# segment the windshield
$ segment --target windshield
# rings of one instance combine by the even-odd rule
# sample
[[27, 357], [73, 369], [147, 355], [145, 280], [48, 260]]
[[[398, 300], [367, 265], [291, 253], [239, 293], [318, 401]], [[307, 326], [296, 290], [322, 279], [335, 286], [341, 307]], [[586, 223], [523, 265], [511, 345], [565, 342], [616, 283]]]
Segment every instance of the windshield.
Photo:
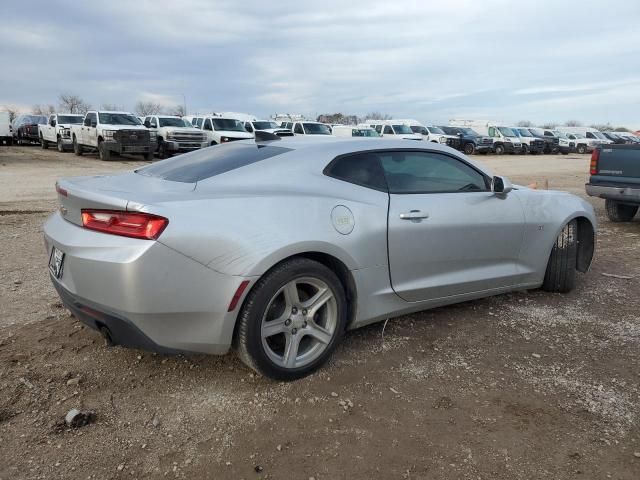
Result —
[[213, 118], [212, 120], [215, 130], [231, 131], [235, 131], [246, 132], [246, 130], [243, 125], [243, 123], [237, 120], [233, 119]]
[[423, 134], [427, 135], [429, 133], [425, 127], [419, 126], [412, 126], [410, 127], [413, 133], [419, 134]]
[[327, 126], [323, 124], [317, 123], [302, 123], [306, 134], [327, 135], [331, 135], [331, 132]]
[[159, 127], [192, 127], [192, 125], [186, 121], [180, 118], [172, 117], [159, 117]]
[[480, 136], [476, 131], [470, 128], [462, 128], [461, 131], [467, 135], [476, 136]]
[[498, 127], [498, 129], [504, 136], [509, 137], [516, 137], [516, 135], [512, 129], [507, 127]]
[[529, 131], [535, 136], [544, 136], [544, 132], [540, 129], [534, 128], [530, 128]]
[[118, 125], [141, 125], [140, 119], [130, 114], [120, 113], [99, 113], [99, 121], [101, 124]]
[[580, 133], [574, 133], [571, 135], [577, 139], [582, 138], [586, 138], [585, 135], [584, 135]]
[[593, 131], [595, 132], [592, 132], [597, 138], [605, 140], [610, 140], [602, 133], [598, 131]]
[[455, 127], [443, 126], [441, 127], [440, 127], [446, 134], [451, 135], [456, 135], [459, 133], [461, 133], [461, 130]]
[[57, 119], [58, 123], [63, 124], [80, 124], [84, 121], [82, 116], [68, 115], [58, 115]]
[[568, 139], [567, 135], [565, 133], [555, 130], [551, 131], [559, 138]]
[[519, 128], [521, 129], [517, 129], [517, 132], [520, 136], [525, 137], [533, 137], [533, 136], [530, 131], [524, 128]]
[[355, 129], [352, 129], [352, 136], [355, 137], [380, 137], [380, 135], [374, 130], [369, 128], [357, 129], [353, 128]]
[[266, 121], [257, 121], [252, 123], [255, 130], [260, 130], [273, 129], [280, 128], [276, 122]]
[[433, 134], [445, 134], [445, 132], [441, 129], [439, 127], [431, 126], [426, 128]]
[[47, 117], [43, 116], [33, 115], [23, 115], [25, 116], [18, 117], [15, 122], [16, 125], [31, 124], [47, 124]]
[[394, 130], [396, 134], [411, 134], [415, 133], [410, 128], [405, 125], [401, 124], [397, 124], [399, 125], [392, 125], [393, 129]]

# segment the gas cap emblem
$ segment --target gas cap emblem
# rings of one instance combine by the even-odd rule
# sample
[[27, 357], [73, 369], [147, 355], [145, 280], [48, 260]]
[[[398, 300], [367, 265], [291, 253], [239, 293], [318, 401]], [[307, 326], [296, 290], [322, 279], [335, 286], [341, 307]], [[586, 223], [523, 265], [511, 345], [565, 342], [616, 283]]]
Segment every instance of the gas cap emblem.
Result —
[[332, 223], [337, 232], [344, 235], [348, 235], [352, 232], [355, 225], [355, 222], [353, 214], [350, 209], [343, 205], [338, 205], [333, 208], [331, 213], [331, 217]]

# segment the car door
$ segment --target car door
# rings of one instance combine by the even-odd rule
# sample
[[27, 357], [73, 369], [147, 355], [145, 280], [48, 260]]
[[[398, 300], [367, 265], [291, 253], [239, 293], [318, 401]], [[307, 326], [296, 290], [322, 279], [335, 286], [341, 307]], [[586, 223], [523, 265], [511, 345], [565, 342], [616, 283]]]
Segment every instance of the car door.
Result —
[[491, 192], [491, 179], [463, 159], [452, 154], [432, 151], [405, 150], [379, 153], [388, 186], [390, 199], [388, 218], [388, 250], [391, 281], [395, 292], [406, 301], [413, 302], [485, 291], [518, 284], [522, 273], [518, 267], [519, 254], [524, 235], [524, 215], [522, 205], [515, 194], [498, 195]]

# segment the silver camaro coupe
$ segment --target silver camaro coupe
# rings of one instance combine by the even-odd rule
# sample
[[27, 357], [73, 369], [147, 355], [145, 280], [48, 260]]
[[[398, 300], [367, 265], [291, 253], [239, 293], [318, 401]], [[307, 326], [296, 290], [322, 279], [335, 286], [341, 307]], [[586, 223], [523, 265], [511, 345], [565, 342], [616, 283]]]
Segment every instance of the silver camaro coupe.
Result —
[[130, 173], [61, 179], [56, 186], [61, 209], [48, 219], [44, 228], [50, 276], [65, 306], [81, 321], [102, 333], [109, 343], [161, 352], [197, 352], [223, 355], [233, 347], [246, 364], [268, 378], [295, 379], [314, 371], [331, 355], [345, 331], [402, 314], [516, 290], [541, 288], [553, 292], [567, 292], [574, 287], [577, 273], [589, 270], [595, 243], [596, 218], [590, 204], [572, 194], [514, 186], [504, 177], [495, 176], [485, 167], [453, 149], [433, 143], [366, 139], [313, 139], [295, 138], [260, 142], [242, 141], [211, 147], [146, 166]]

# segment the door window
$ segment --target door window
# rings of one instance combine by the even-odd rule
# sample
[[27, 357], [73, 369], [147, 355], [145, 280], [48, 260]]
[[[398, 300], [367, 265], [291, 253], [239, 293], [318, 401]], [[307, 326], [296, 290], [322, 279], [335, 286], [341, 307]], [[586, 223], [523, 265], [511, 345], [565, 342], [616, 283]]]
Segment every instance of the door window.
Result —
[[149, 124], [151, 128], [157, 128], [157, 121], [155, 117], [151, 117], [149, 123]]
[[381, 164], [384, 171], [389, 192], [396, 194], [410, 194], [456, 192], [473, 192], [489, 190], [489, 181], [486, 176], [461, 160], [448, 155], [434, 152], [401, 151], [381, 152], [377, 154], [381, 160]]
[[337, 158], [329, 164], [324, 173], [329, 176], [351, 183], [365, 187], [387, 192], [387, 187], [384, 172], [381, 165], [380, 157], [375, 152], [365, 152], [344, 156]]
[[304, 134], [304, 131], [302, 125], [303, 124], [297, 123], [294, 128], [294, 133], [300, 134]]
[[497, 131], [495, 127], [489, 127], [488, 131], [488, 135], [491, 137], [498, 137]]
[[204, 130], [213, 131], [213, 127], [210, 119], [207, 118], [204, 123], [204, 127], [203, 128]]
[[392, 127], [388, 125], [387, 124], [384, 128], [383, 132], [384, 134], [388, 134], [393, 135], [394, 133]]
[[85, 123], [84, 121], [85, 126], [91, 126], [93, 122], [94, 126], [95, 125], [97, 121], [97, 117], [96, 113], [88, 113], [85, 119]]
[[594, 139], [596, 138], [594, 134], [591, 132], [586, 132], [586, 138]]

